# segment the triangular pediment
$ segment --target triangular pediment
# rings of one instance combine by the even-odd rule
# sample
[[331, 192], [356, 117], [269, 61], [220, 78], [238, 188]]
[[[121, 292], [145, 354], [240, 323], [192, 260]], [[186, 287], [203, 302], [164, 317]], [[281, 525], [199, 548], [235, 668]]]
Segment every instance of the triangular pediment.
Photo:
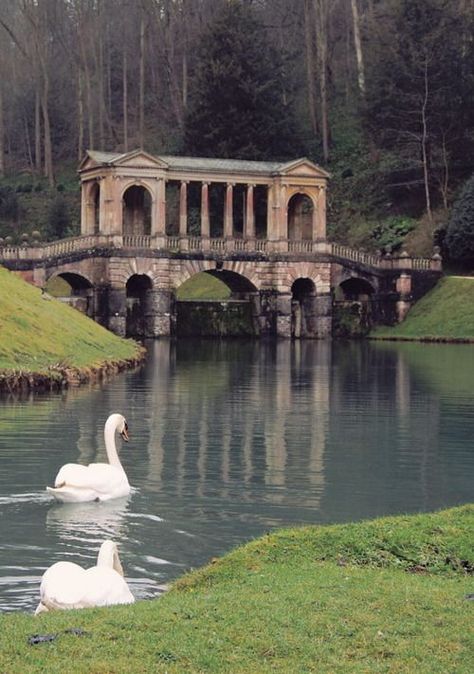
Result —
[[278, 172], [280, 175], [291, 176], [309, 176], [317, 178], [322, 178], [326, 179], [330, 177], [330, 174], [320, 167], [306, 158], [301, 158], [287, 163], [280, 166]]
[[112, 163], [115, 165], [125, 167], [138, 167], [136, 166], [155, 168], [167, 168], [167, 163], [159, 158], [152, 155], [142, 150], [135, 150], [122, 155]]
[[152, 155], [142, 150], [138, 149], [125, 153], [116, 153], [88, 150], [79, 167], [79, 171], [84, 171], [95, 168], [106, 166], [163, 168], [167, 168], [167, 163], [159, 158]]

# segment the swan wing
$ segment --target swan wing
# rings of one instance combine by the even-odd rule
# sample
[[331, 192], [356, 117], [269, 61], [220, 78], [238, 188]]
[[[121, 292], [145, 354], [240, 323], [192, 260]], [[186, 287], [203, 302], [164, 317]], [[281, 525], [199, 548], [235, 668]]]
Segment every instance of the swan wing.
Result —
[[95, 463], [88, 466], [83, 466], [79, 464], [67, 464], [61, 468], [56, 477], [55, 484], [56, 489], [64, 488], [87, 489], [97, 492], [98, 496], [103, 495], [107, 495], [128, 486], [128, 481], [125, 472], [120, 468], [104, 463]]
[[49, 610], [57, 609], [72, 608], [80, 601], [83, 590], [85, 571], [79, 566], [71, 562], [58, 562], [49, 567], [43, 575], [40, 587], [40, 592], [41, 604]]
[[82, 587], [83, 589], [81, 600], [81, 607], [104, 606], [119, 604], [129, 604], [135, 601], [133, 596], [129, 589], [127, 584], [123, 577], [113, 569], [100, 566], [96, 566], [86, 570]]

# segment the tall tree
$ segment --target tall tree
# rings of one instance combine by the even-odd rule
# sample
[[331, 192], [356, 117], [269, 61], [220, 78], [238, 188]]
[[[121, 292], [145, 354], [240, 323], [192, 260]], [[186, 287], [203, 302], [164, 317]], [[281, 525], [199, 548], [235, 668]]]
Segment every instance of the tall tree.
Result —
[[283, 82], [281, 62], [276, 51], [265, 38], [265, 29], [249, 5], [234, 1], [226, 4], [201, 40], [196, 67], [190, 83], [190, 100], [185, 123], [184, 151], [198, 155], [258, 159], [266, 159], [292, 157], [301, 152], [301, 145], [290, 105], [283, 102]]
[[467, 64], [472, 57], [472, 46], [462, 48], [462, 41], [446, 38], [451, 35], [462, 35], [463, 29], [459, 14], [452, 11], [452, 4], [442, 0], [394, 0], [383, 4], [385, 23], [379, 22], [379, 33], [372, 45], [373, 60], [372, 64], [366, 118], [369, 131], [381, 147], [395, 151], [405, 168], [420, 169], [424, 188], [426, 212], [431, 220], [433, 180], [438, 167], [445, 172], [449, 167], [449, 159], [454, 159], [461, 136], [466, 139], [465, 128], [472, 110], [469, 100], [472, 96], [472, 87], [467, 78]]

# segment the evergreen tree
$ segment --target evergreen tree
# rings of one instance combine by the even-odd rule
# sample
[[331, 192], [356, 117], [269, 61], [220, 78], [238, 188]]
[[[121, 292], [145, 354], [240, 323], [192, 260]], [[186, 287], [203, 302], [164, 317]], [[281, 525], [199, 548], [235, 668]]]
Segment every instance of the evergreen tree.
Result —
[[453, 207], [447, 229], [444, 244], [447, 250], [450, 259], [463, 262], [474, 261], [474, 173], [466, 183]]
[[288, 87], [284, 80], [281, 61], [277, 52], [267, 40], [264, 28], [250, 6], [234, 0], [226, 4], [200, 43], [196, 65], [190, 86], [190, 102], [185, 122], [184, 152], [200, 156], [240, 158], [254, 160], [283, 159], [301, 155], [302, 148], [291, 106], [284, 98], [288, 95]]
[[51, 239], [57, 239], [68, 236], [71, 223], [71, 219], [67, 203], [63, 196], [57, 196], [51, 205], [48, 218], [48, 234]]

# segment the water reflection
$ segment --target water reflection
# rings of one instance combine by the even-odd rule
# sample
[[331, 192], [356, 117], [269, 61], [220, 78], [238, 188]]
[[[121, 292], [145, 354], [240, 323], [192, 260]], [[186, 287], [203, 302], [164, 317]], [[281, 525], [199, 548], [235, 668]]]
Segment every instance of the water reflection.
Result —
[[[9, 396], [0, 405], [0, 610], [32, 609], [36, 604], [40, 576], [45, 568], [61, 558], [92, 566], [99, 543], [106, 537], [116, 540], [132, 592], [139, 598], [155, 596], [170, 579], [245, 540], [271, 528], [296, 523], [344, 521], [394, 512], [428, 510], [473, 499], [470, 476], [474, 463], [470, 442], [474, 430], [473, 347], [438, 345], [307, 342], [294, 343], [157, 342], [150, 345], [149, 360], [143, 368], [123, 374], [104, 384], [23, 399]], [[113, 411], [124, 413], [130, 425], [131, 442], [119, 446], [120, 456], [134, 491], [128, 499], [102, 503], [56, 504], [43, 491], [65, 462], [106, 461], [103, 434], [104, 419]]]

